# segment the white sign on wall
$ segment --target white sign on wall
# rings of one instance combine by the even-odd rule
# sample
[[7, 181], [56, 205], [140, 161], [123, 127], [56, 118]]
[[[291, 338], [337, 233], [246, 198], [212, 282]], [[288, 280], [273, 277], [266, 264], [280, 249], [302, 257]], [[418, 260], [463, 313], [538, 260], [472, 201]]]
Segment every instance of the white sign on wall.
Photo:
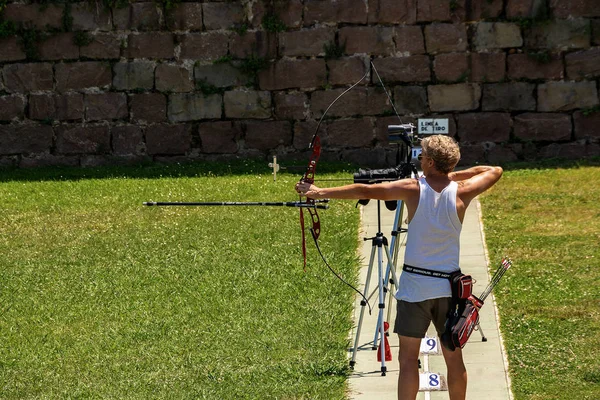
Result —
[[449, 134], [448, 119], [418, 119], [418, 134]]

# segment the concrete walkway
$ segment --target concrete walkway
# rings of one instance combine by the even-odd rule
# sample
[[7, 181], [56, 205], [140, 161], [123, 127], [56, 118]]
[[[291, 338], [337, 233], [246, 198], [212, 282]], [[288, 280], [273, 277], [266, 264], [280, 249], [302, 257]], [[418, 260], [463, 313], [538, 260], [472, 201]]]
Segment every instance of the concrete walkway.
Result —
[[[511, 400], [510, 383], [500, 335], [498, 328], [496, 308], [492, 293], [487, 299], [480, 313], [480, 326], [488, 341], [483, 342], [481, 332], [473, 332], [469, 341], [463, 350], [465, 362], [469, 376], [467, 399], [504, 400]], [[398, 336], [392, 332], [395, 318], [395, 299], [385, 301], [384, 320], [390, 323], [389, 341], [391, 346], [393, 360], [386, 363], [387, 372], [385, 377], [381, 373], [381, 363], [377, 361], [377, 351], [372, 350], [378, 316], [378, 294], [376, 291], [368, 300], [373, 309], [370, 316], [366, 307], [359, 339], [354, 370], [349, 380], [349, 398], [357, 400], [392, 400], [397, 398], [398, 362]], [[477, 282], [474, 286], [474, 293], [479, 296], [489, 281], [487, 269], [487, 254], [484, 243], [480, 217], [480, 205], [476, 199], [468, 209], [464, 220], [461, 238], [461, 252], [460, 263], [463, 273], [472, 275]], [[371, 238], [378, 232], [377, 213], [377, 201], [372, 201], [363, 208], [363, 237]], [[446, 376], [446, 368], [441, 351], [439, 355], [422, 355], [420, 359], [422, 365], [430, 372]], [[394, 223], [395, 211], [389, 211], [381, 201], [381, 230], [391, 246], [391, 233]], [[362, 248], [363, 266], [361, 270], [359, 290], [363, 292], [373, 245], [373, 241], [365, 241]], [[418, 399], [448, 399], [448, 391], [419, 392]], [[378, 256], [376, 250], [370, 284], [369, 293], [373, 292], [378, 279]], [[361, 311], [360, 299], [357, 299], [355, 310], [355, 327], [351, 333], [351, 347], [356, 337], [356, 329]], [[398, 256], [398, 275], [400, 275], [404, 249], [405, 234], [401, 234]], [[436, 337], [435, 331], [431, 325], [427, 336]], [[501, 260], [492, 260], [493, 272]], [[383, 271], [385, 273], [387, 258], [384, 254]], [[406, 220], [406, 209], [402, 217]], [[386, 317], [391, 309], [390, 318]], [[349, 360], [353, 354], [349, 351]]]

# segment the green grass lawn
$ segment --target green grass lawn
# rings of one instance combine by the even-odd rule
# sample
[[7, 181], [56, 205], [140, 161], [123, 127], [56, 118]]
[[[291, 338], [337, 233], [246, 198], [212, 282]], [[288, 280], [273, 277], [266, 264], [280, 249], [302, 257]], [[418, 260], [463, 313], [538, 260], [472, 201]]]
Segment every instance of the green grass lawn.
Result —
[[[292, 186], [300, 174], [280, 174], [275, 184], [264, 166], [250, 163], [235, 165], [203, 165], [102, 169], [0, 170], [0, 398], [88, 398], [345, 399], [349, 338], [354, 292], [335, 279], [322, 262], [308, 237], [308, 271], [303, 272], [297, 209], [256, 207], [143, 207], [142, 201], [296, 201]], [[515, 399], [600, 399], [600, 169], [599, 164], [564, 168], [519, 165], [507, 169], [501, 181], [482, 200], [486, 237], [492, 261], [508, 254], [515, 263], [496, 290]], [[322, 223], [321, 244], [326, 257], [347, 279], [356, 280], [358, 212], [352, 202], [334, 201], [330, 209], [320, 211]], [[350, 177], [350, 171], [318, 175], [325, 178]]]
[[513, 258], [514, 266], [505, 276], [496, 291], [501, 319], [501, 327], [507, 350], [515, 399], [535, 399], [600, 400], [600, 168], [596, 162], [588, 165], [559, 167], [529, 166], [515, 166], [507, 171], [499, 183], [481, 199], [487, 243], [491, 259], [499, 259], [506, 254]]
[[[75, 398], [338, 399], [344, 398], [353, 292], [334, 278], [321, 261], [308, 234], [308, 269], [303, 273], [298, 209], [257, 207], [143, 207], [142, 201], [297, 201], [293, 186], [300, 174], [280, 174], [275, 184], [270, 174], [239, 173], [219, 166], [197, 166], [96, 170], [4, 171], [0, 175], [0, 399]], [[321, 246], [328, 260], [350, 281], [356, 280], [358, 212], [352, 202], [337, 202], [328, 210], [319, 210], [322, 222]], [[257, 170], [256, 166], [245, 165], [246, 171]]]

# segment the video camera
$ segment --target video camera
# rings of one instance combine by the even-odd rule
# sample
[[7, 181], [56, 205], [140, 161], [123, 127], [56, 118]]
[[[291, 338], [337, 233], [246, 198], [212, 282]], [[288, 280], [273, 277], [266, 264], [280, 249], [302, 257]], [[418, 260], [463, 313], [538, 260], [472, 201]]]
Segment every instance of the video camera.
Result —
[[[388, 139], [391, 144], [395, 143], [399, 145], [398, 149], [397, 166], [391, 168], [371, 170], [372, 169], [360, 169], [354, 175], [354, 183], [360, 183], [371, 184], [389, 181], [393, 181], [410, 177], [414, 167], [410, 162], [412, 158], [411, 154], [415, 144], [416, 139], [414, 133], [415, 125], [411, 123], [398, 125], [388, 125]], [[404, 157], [400, 157], [400, 149], [401, 145], [405, 145], [406, 153]]]

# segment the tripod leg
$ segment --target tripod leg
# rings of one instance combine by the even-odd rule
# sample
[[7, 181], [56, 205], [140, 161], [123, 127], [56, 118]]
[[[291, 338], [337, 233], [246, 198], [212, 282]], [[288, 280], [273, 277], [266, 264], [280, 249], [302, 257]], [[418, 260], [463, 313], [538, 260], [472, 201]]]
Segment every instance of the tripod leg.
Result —
[[[361, 308], [358, 325], [357, 326], [354, 344], [352, 351], [353, 352], [352, 357], [350, 363], [350, 368], [353, 368], [356, 362], [356, 356], [360, 334], [363, 322], [366, 303], [364, 300], [361, 300]], [[367, 273], [363, 295], [364, 294], [365, 298], [368, 294], [369, 287], [375, 253], [375, 247], [372, 247]]]
[[482, 340], [482, 342], [487, 342], [487, 339], [484, 334], [481, 328], [480, 321], [478, 321], [476, 327], [477, 330], [479, 330]]
[[378, 328], [381, 333], [380, 338], [379, 346], [381, 361], [381, 370], [382, 376], [386, 375], [387, 368], [385, 364], [385, 343], [384, 332], [385, 332], [383, 316], [385, 307], [385, 298], [383, 280], [383, 259], [382, 248], [381, 244], [378, 244], [378, 273], [379, 295], [379, 324]]

